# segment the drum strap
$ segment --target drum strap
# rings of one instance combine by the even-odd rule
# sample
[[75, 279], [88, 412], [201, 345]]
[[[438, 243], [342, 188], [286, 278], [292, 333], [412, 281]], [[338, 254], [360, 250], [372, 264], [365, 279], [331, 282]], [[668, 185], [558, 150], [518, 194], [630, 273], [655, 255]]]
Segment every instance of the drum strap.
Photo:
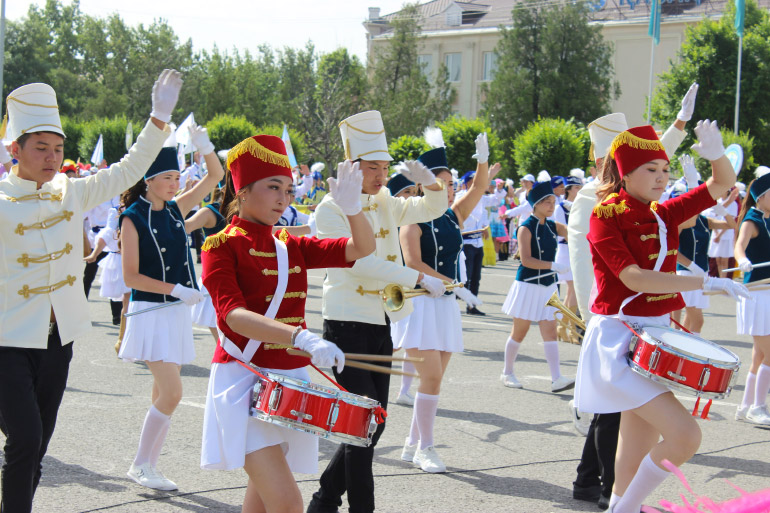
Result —
[[[667, 228], [665, 224], [656, 212], [652, 209], [650, 210], [656, 219], [658, 226], [658, 239], [660, 243], [660, 249], [653, 270], [659, 272], [667, 255], [668, 250], [667, 245]], [[623, 318], [623, 308], [643, 293], [639, 292], [625, 299], [622, 303], [620, 307], [618, 316], [621, 321]]]

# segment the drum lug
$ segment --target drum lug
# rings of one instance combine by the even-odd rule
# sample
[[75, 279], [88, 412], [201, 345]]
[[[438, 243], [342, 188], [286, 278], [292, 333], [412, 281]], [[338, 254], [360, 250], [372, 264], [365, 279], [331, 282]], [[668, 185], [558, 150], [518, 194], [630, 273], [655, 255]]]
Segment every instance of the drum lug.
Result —
[[327, 421], [328, 429], [331, 430], [334, 426], [337, 420], [339, 412], [339, 400], [336, 400], [329, 412], [329, 415]]
[[698, 385], [698, 389], [703, 389], [707, 384], [709, 380], [710, 376], [710, 371], [707, 367], [703, 369]]
[[290, 413], [299, 419], [301, 419], [307, 421], [312, 420], [313, 416], [309, 414], [307, 414], [303, 412], [299, 412], [295, 410], [291, 409]]
[[660, 352], [658, 348], [656, 348], [650, 356], [650, 358], [648, 364], [649, 370], [655, 370], [659, 361], [660, 356]]
[[276, 410], [280, 402], [282, 394], [282, 387], [276, 387], [272, 392], [270, 396], [269, 405], [269, 410], [272, 411]]
[[254, 385], [253, 389], [252, 402], [252, 407], [256, 407], [259, 405], [260, 401], [260, 396], [262, 392], [263, 386], [261, 381], [259, 381]]

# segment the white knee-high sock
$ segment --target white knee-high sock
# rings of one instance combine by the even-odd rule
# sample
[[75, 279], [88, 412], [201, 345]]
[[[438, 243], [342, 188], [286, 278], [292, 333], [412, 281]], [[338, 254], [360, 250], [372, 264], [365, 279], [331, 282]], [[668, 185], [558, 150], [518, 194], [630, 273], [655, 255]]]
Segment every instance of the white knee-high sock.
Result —
[[[420, 439], [420, 435], [417, 417], [418, 412], [417, 407], [417, 402], [415, 398], [415, 404], [413, 408], [413, 414], [411, 422], [409, 437], [408, 436], [407, 442], [410, 446], [418, 443]], [[419, 392], [417, 395], [419, 396]]]
[[420, 441], [419, 449], [424, 449], [433, 445], [433, 428], [439, 399], [439, 395], [435, 395], [425, 394], [418, 392], [415, 398], [414, 413], [419, 431]]
[[652, 460], [648, 453], [642, 461], [637, 472], [623, 495], [616, 504], [614, 509], [614, 513], [638, 513], [644, 501], [668, 476], [669, 472], [658, 467]]
[[163, 445], [167, 436], [170, 426], [170, 416], [169, 418], [169, 422], [166, 422], [164, 426], [162, 427], [152, 448], [149, 459], [150, 464], [155, 468], [162, 450]]
[[521, 343], [514, 340], [513, 338], [509, 337], [507, 340], [505, 347], [504, 368], [503, 373], [507, 375], [513, 373], [513, 368]]
[[759, 367], [756, 377], [756, 384], [754, 402], [754, 406], [763, 406], [766, 402], [767, 396], [770, 391], [770, 366], [763, 364]]
[[745, 386], [744, 393], [741, 405], [742, 408], [753, 406], [755, 394], [756, 388], [756, 381], [757, 375], [749, 372], [747, 376]]
[[545, 357], [548, 364], [552, 380], [555, 381], [561, 377], [558, 345], [558, 341], [546, 341], [544, 344]]
[[[407, 394], [412, 383], [414, 377], [402, 375], [401, 380], [401, 386], [399, 394], [402, 395]], [[413, 363], [407, 361], [403, 363], [403, 371], [409, 373], [415, 373], [415, 368]]]
[[622, 497], [614, 493], [612, 493], [610, 498], [609, 507], [612, 508]]
[[170, 417], [157, 410], [154, 405], [151, 406], [146, 415], [140, 436], [139, 444], [134, 461], [134, 465], [141, 465], [150, 462], [153, 449], [160, 434], [167, 432], [168, 426], [170, 422]]

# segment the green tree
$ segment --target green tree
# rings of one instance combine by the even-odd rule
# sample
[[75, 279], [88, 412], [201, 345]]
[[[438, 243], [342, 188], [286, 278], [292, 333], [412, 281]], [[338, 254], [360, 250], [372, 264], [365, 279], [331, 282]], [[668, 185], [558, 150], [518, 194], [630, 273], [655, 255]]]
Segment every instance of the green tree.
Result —
[[457, 170], [461, 176], [464, 172], [476, 169], [476, 160], [471, 157], [475, 152], [475, 140], [479, 133], [487, 131], [490, 152], [489, 163], [499, 162], [504, 165], [500, 176], [510, 177], [514, 176], [512, 165], [505, 159], [500, 141], [488, 122], [480, 118], [470, 119], [459, 116], [453, 116], [435, 125], [442, 130], [444, 143], [446, 144], [447, 158], [449, 166]]
[[245, 139], [258, 134], [256, 127], [243, 116], [236, 117], [225, 114], [219, 114], [205, 124], [211, 141], [217, 150], [228, 150]]
[[609, 101], [619, 96], [619, 84], [613, 80], [612, 47], [604, 41], [600, 25], [589, 25], [586, 3], [582, 2], [550, 3], [537, 0], [526, 0], [515, 4], [513, 11], [513, 24], [511, 28], [500, 27], [501, 37], [497, 46], [498, 69], [494, 78], [487, 88], [483, 111], [510, 151], [510, 143], [519, 131], [540, 117], [572, 117], [587, 122], [609, 111]]
[[[305, 140], [304, 134], [289, 127], [289, 135], [297, 163], [304, 163], [309, 157]], [[272, 136], [282, 137], [283, 131], [283, 125], [272, 124], [259, 127], [255, 133], [259, 134], [274, 135]]]
[[[703, 19], [700, 23], [686, 28], [685, 38], [678, 55], [678, 63], [672, 64], [670, 71], [660, 76], [660, 83], [655, 92], [652, 105], [652, 121], [661, 126], [669, 124], [679, 110], [681, 99], [693, 82], [698, 82], [700, 86], [693, 116], [693, 121], [706, 118], [716, 120], [720, 126], [734, 131], [734, 113], [738, 40], [734, 27], [735, 8], [734, 1], [730, 0], [722, 17], [718, 20]], [[739, 125], [741, 131], [749, 132], [755, 139], [754, 158], [757, 164], [770, 163], [770, 87], [770, 69], [767, 64], [770, 60], [770, 16], [766, 10], [758, 7], [755, 0], [747, 0], [746, 5], [743, 47], [740, 114]], [[694, 142], [691, 130], [682, 146], [687, 147]]]
[[532, 123], [514, 139], [515, 149], [514, 153], [519, 175], [532, 174], [536, 175], [540, 170], [546, 170], [552, 175], [567, 175], [571, 169], [582, 167], [586, 161], [583, 134], [584, 130], [577, 126], [571, 121], [566, 121], [562, 119], [546, 118]]
[[429, 145], [421, 138], [410, 135], [404, 135], [391, 141], [388, 147], [388, 151], [393, 160], [393, 164], [408, 160], [415, 160], [423, 153], [430, 149]]
[[[128, 121], [125, 115], [108, 118], [98, 118], [82, 123], [82, 133], [78, 144], [79, 156], [82, 162], [89, 162], [99, 137], [99, 134], [103, 136], [104, 157], [110, 164], [119, 161], [126, 153], [126, 129]], [[133, 123], [134, 126], [142, 126], [137, 123]]]

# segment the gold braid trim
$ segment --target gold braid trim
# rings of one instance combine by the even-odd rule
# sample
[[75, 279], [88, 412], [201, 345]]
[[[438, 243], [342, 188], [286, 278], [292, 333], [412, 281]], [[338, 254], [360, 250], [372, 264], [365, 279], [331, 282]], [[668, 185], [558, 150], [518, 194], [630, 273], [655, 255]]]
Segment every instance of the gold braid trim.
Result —
[[51, 293], [67, 285], [73, 286], [77, 279], [75, 276], [69, 275], [66, 279], [54, 284], [55, 285], [32, 288], [25, 284], [22, 289], [17, 292], [27, 300], [31, 294], [46, 294]]
[[666, 151], [659, 139], [650, 140], [639, 137], [625, 130], [614, 138], [610, 150], [610, 156], [614, 159], [615, 152], [620, 146], [627, 145], [632, 148], [651, 151], [659, 150]]
[[[285, 299], [290, 298], [306, 298], [307, 296], [306, 292], [288, 292], [283, 295], [284, 300]], [[265, 297], [265, 301], [267, 302], [271, 301], [274, 296], [275, 295], [269, 295]]]
[[285, 167], [290, 168], [290, 162], [288, 156], [271, 150], [261, 145], [257, 141], [250, 137], [235, 146], [228, 152], [227, 167], [229, 168], [234, 161], [243, 154], [248, 153], [254, 157], [267, 163], [273, 164]]
[[640, 235], [640, 237], [641, 241], [645, 241], [651, 239], [659, 239], [659, 234], [642, 234], [644, 235]]
[[236, 226], [228, 225], [224, 229], [217, 233], [206, 238], [205, 243], [201, 246], [202, 251], [208, 251], [211, 249], [217, 248], [228, 239], [239, 234], [243, 235], [247, 235], [247, 231], [242, 228]]
[[286, 324], [300, 324], [304, 321], [304, 317], [287, 317], [283, 318], [275, 318], [275, 322], [276, 321]]
[[[266, 276], [270, 275], [275, 276], [279, 275], [278, 274], [278, 270], [264, 269], [262, 269], [262, 274]], [[300, 266], [296, 266], [288, 270], [288, 274], [296, 274], [301, 272], [301, 270]]]
[[[678, 254], [678, 249], [672, 249], [667, 252], [665, 256], [676, 255]], [[656, 259], [659, 255], [659, 253], [656, 253], [648, 255], [649, 260], [653, 260]]]
[[62, 213], [48, 218], [42, 221], [28, 225], [23, 225], [23, 223], [19, 223], [14, 231], [17, 235], [24, 236], [25, 231], [35, 229], [43, 230], [51, 227], [62, 221], [66, 221], [69, 222], [74, 214], [72, 211], [64, 210]]
[[664, 300], [674, 298], [679, 294], [677, 293], [670, 293], [670, 294], [651, 296], [647, 296], [646, 299], [647, 302], [651, 302]]
[[8, 197], [9, 202], [20, 202], [34, 200], [61, 201], [63, 196], [62, 194], [53, 194], [46, 191], [42, 191], [37, 193], [23, 196], [19, 197]]
[[21, 257], [17, 258], [17, 261], [22, 264], [25, 268], [28, 267], [29, 263], [43, 263], [56, 260], [60, 258], [66, 254], [69, 254], [73, 248], [72, 244], [66, 243], [65, 247], [61, 250], [37, 257], [30, 257], [28, 253], [23, 253]]
[[287, 241], [289, 236], [288, 231], [284, 227], [278, 234], [278, 238], [285, 244]]
[[252, 248], [248, 250], [251, 256], [260, 257], [275, 257], [278, 255], [274, 252], [266, 252], [258, 251]]
[[601, 204], [594, 206], [593, 213], [599, 218], [605, 217], [610, 218], [617, 214], [621, 214], [631, 209], [627, 205], [625, 200], [623, 200], [619, 203], [607, 203], [611, 200], [619, 196], [616, 192], [608, 196]]
[[658, 204], [657, 200], [650, 203], [650, 209], [655, 212], [657, 212]]

